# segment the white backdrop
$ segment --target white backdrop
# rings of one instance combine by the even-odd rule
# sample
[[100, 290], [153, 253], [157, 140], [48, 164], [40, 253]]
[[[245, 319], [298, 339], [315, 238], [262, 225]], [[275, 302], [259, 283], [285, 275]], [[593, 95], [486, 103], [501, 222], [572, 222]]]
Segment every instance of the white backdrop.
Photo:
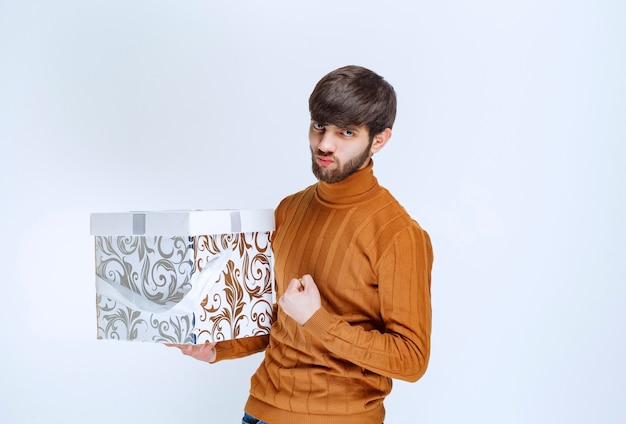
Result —
[[626, 3], [620, 0], [435, 1], [431, 2], [318, 1], [305, 3], [290, 1], [156, 1], [0, 0], [0, 164], [2, 304], [0, 315], [0, 421], [4, 423], [104, 423], [239, 422], [250, 378], [261, 356], [209, 366], [182, 356], [178, 351], [153, 344], [95, 341], [93, 241], [89, 234], [89, 212], [100, 211], [274, 207], [282, 197], [312, 183], [307, 142], [307, 97], [319, 77], [344, 64], [362, 64], [385, 76], [399, 92], [399, 111], [392, 141], [376, 158], [376, 174], [432, 236], [436, 258], [432, 287], [434, 315], [431, 364], [425, 377], [415, 384], [397, 382], [387, 404], [387, 423], [622, 423], [626, 421], [626, 340], [625, 149], [626, 133]]

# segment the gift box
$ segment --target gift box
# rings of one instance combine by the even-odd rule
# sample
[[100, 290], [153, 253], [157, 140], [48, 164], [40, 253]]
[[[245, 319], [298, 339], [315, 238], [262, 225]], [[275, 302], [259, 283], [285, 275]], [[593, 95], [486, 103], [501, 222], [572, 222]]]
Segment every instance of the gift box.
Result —
[[196, 344], [269, 334], [274, 296], [273, 258], [271, 248], [271, 237], [274, 227], [273, 211], [268, 209], [257, 210], [168, 211], [158, 212], [91, 213], [91, 232], [95, 240], [97, 335], [98, 339], [112, 339], [173, 343]]

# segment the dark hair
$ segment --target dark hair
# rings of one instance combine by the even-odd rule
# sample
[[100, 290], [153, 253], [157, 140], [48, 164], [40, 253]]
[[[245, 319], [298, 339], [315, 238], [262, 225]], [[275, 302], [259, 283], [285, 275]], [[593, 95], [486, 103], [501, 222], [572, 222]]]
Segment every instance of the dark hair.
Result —
[[341, 127], [366, 125], [371, 139], [387, 128], [392, 128], [396, 113], [396, 96], [393, 87], [382, 77], [370, 70], [359, 66], [345, 66], [329, 73], [318, 82], [309, 98], [309, 108], [311, 119], [322, 124]]

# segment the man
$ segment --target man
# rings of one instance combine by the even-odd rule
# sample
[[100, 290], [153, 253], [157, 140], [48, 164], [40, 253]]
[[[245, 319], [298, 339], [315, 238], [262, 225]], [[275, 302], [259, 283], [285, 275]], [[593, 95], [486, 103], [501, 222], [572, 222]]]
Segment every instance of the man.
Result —
[[396, 111], [395, 90], [382, 77], [363, 67], [347, 66], [328, 73], [316, 86], [309, 100], [311, 119], [309, 135], [313, 172], [319, 182], [284, 199], [275, 210], [276, 226], [273, 242], [278, 303], [270, 335], [196, 346], [179, 346], [184, 354], [209, 362], [235, 358], [265, 350], [265, 358], [252, 378], [243, 423], [302, 424], [330, 423], [381, 424], [385, 414], [383, 402], [391, 390], [393, 378], [416, 382], [424, 373], [429, 359], [431, 323], [430, 283], [433, 256], [429, 237], [387, 190], [379, 185], [373, 173], [372, 155], [380, 151], [390, 139]]

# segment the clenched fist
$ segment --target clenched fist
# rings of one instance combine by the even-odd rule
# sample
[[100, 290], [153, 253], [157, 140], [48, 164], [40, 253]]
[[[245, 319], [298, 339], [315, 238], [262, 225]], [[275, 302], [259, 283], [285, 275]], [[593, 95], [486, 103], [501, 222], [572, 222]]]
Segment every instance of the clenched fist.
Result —
[[285, 292], [278, 302], [285, 313], [301, 325], [304, 325], [321, 306], [321, 300], [319, 290], [312, 277], [308, 274], [298, 278], [292, 279], [286, 289]]

